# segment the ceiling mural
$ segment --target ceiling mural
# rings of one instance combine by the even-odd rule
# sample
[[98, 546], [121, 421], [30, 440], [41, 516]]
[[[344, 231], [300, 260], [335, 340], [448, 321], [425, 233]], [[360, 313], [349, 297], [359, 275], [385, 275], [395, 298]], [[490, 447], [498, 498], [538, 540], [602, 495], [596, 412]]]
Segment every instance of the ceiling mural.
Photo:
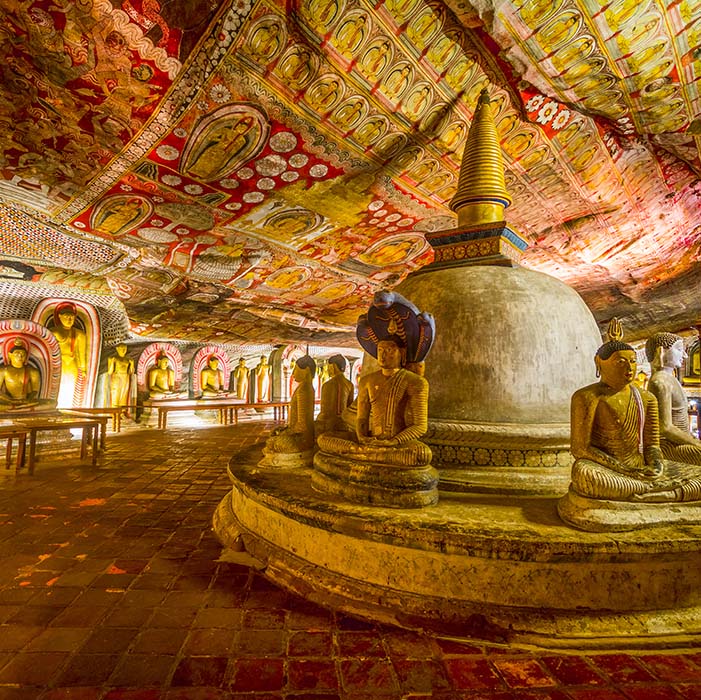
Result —
[[676, 331], [699, 323], [697, 274], [701, 231], [701, 102], [701, 5], [695, 0], [496, 0], [471, 4], [465, 0], [288, 0], [172, 0], [0, 0], [0, 271], [3, 277], [69, 286], [116, 297], [125, 305], [134, 333], [146, 336], [229, 342], [353, 342], [352, 326], [374, 290], [392, 286], [433, 258], [424, 233], [456, 226], [448, 205], [455, 192], [463, 147], [480, 90], [488, 88], [505, 161], [507, 187], [514, 200], [506, 218], [530, 243], [522, 263], [560, 278], [578, 290], [600, 321], [622, 316], [631, 340], [664, 326]]

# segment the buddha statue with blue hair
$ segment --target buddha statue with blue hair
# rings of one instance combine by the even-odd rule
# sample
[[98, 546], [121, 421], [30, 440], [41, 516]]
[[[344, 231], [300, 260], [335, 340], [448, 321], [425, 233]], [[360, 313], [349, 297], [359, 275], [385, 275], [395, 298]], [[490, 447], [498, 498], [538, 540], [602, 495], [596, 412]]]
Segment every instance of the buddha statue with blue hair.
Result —
[[432, 316], [420, 312], [413, 304], [396, 293], [382, 292], [377, 294], [367, 314], [360, 317], [357, 326], [357, 337], [364, 350], [377, 360], [378, 370], [362, 376], [359, 382], [355, 433], [326, 433], [318, 436], [319, 451], [314, 458], [315, 472], [311, 483], [319, 490], [343, 496], [349, 500], [365, 504], [393, 507], [420, 507], [437, 503], [437, 471], [431, 465], [431, 449], [420, 439], [428, 430], [428, 381], [417, 371], [411, 371], [410, 366], [419, 369], [432, 345], [435, 327]]

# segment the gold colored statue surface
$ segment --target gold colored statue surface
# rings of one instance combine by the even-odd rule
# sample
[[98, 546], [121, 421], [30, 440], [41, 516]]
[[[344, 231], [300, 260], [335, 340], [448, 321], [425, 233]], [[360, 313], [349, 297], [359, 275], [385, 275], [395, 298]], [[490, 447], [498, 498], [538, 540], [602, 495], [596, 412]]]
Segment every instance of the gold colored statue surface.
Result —
[[645, 501], [656, 502], [701, 500], [701, 470], [691, 465], [663, 460], [659, 442], [659, 424], [657, 400], [649, 391], [638, 389], [633, 382], [636, 375], [636, 357], [634, 348], [616, 339], [604, 344], [597, 352], [595, 360], [601, 381], [578, 390], [571, 399], [571, 451], [576, 460], [572, 469], [572, 489], [580, 495], [594, 499]]
[[656, 397], [659, 409], [660, 443], [662, 453], [666, 458], [692, 464], [701, 465], [701, 442], [691, 435], [688, 414], [688, 401], [685, 391], [675, 375], [675, 371], [682, 363], [686, 356], [683, 339], [678, 335], [663, 332], [653, 335], [646, 343], [646, 356], [651, 365], [652, 372], [647, 389]]
[[237, 398], [247, 400], [248, 396], [249, 378], [249, 372], [244, 358], [240, 358], [238, 364], [232, 373], [232, 381], [230, 389], [234, 391]]
[[259, 364], [255, 367], [256, 387], [256, 402], [266, 402], [270, 401], [270, 379], [271, 369], [266, 356], [261, 356]]
[[41, 379], [39, 370], [28, 364], [29, 348], [26, 342], [20, 338], [9, 339], [5, 352], [7, 359], [7, 364], [0, 366], [0, 410], [15, 410], [37, 406], [40, 389]]
[[281, 429], [277, 429], [268, 440], [264, 451], [266, 455], [273, 453], [298, 453], [307, 451], [312, 449], [314, 445], [314, 389], [312, 381], [316, 371], [316, 366], [314, 360], [306, 354], [297, 360], [293, 372], [293, 377], [298, 384], [291, 398], [289, 408], [289, 417], [287, 426]]
[[170, 366], [168, 356], [162, 353], [156, 357], [156, 365], [151, 368], [148, 373], [148, 387], [150, 397], [155, 399], [172, 398], [177, 396], [175, 389], [175, 375], [174, 371]]
[[225, 395], [223, 375], [219, 367], [219, 360], [215, 354], [208, 358], [207, 366], [202, 369], [200, 375], [200, 387], [203, 398], [215, 398]]
[[61, 376], [58, 403], [58, 407], [70, 407], [74, 405], [74, 400], [79, 394], [80, 383], [85, 380], [87, 365], [87, 337], [85, 332], [75, 326], [77, 315], [76, 306], [70, 302], [62, 302], [55, 307], [54, 314], [55, 325], [52, 331], [59, 344], [61, 355]]
[[115, 355], [108, 357], [108, 368], [110, 404], [113, 407], [122, 407], [127, 406], [131, 403], [130, 398], [130, 388], [135, 369], [133, 360], [125, 356], [128, 349], [125, 344], [118, 344], [115, 349]]
[[341, 416], [344, 410], [353, 402], [354, 394], [353, 384], [344, 375], [347, 360], [341, 355], [333, 355], [326, 364], [329, 379], [323, 383], [321, 389], [320, 410], [315, 422], [315, 431], [317, 435], [327, 432], [345, 430], [345, 424]]

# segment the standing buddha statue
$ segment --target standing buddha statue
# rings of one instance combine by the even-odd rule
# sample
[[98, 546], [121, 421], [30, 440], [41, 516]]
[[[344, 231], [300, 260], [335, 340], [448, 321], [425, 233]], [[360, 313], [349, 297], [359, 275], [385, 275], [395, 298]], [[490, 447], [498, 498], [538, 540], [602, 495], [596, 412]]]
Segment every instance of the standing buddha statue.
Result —
[[121, 343], [115, 347], [115, 354], [108, 357], [108, 369], [110, 406], [115, 407], [128, 407], [132, 402], [130, 399], [131, 387], [134, 376], [134, 361], [126, 356], [128, 348], [125, 344]]
[[53, 314], [54, 324], [52, 331], [58, 342], [61, 354], [61, 377], [57, 406], [69, 408], [79, 404], [87, 369], [87, 337], [85, 331], [75, 326], [77, 311], [75, 304], [68, 302], [60, 302], [56, 307]]

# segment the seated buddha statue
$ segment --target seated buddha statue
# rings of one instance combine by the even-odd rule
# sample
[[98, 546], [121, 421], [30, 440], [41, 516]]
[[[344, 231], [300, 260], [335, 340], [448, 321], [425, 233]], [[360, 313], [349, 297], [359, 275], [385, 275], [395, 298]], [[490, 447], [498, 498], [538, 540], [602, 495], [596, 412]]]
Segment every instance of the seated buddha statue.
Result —
[[161, 352], [156, 359], [156, 365], [151, 368], [148, 373], [148, 386], [150, 398], [155, 399], [174, 398], [178, 396], [175, 387], [175, 374], [169, 363], [168, 356]]
[[571, 452], [575, 459], [572, 469], [571, 491], [586, 498], [619, 501], [657, 502], [694, 501], [701, 499], [701, 469], [693, 465], [664, 459], [661, 451], [657, 400], [650, 391], [638, 389], [634, 384], [636, 373], [636, 354], [632, 347], [618, 340], [612, 340], [601, 346], [594, 357], [600, 381], [575, 391], [571, 401]]
[[200, 386], [202, 398], [216, 398], [225, 396], [223, 373], [219, 368], [219, 360], [215, 355], [211, 355], [208, 359], [207, 366], [202, 369], [200, 375]]
[[320, 410], [315, 422], [315, 433], [319, 435], [326, 432], [346, 430], [346, 425], [342, 418], [343, 411], [353, 402], [354, 394], [353, 384], [344, 376], [346, 365], [346, 359], [341, 354], [330, 357], [326, 364], [329, 379], [321, 385]]
[[647, 389], [657, 398], [659, 413], [660, 435], [660, 447], [665, 458], [686, 463], [701, 465], [701, 442], [691, 435], [688, 412], [688, 401], [685, 391], [675, 375], [675, 370], [680, 367], [686, 356], [683, 339], [679, 336], [668, 332], [660, 332], [648, 339], [645, 347], [646, 355], [652, 370]]
[[0, 366], [0, 411], [9, 411], [34, 408], [39, 405], [39, 394], [41, 386], [40, 371], [28, 363], [29, 353], [29, 346], [22, 338], [13, 338], [8, 341], [8, 347], [5, 348], [6, 364]]
[[296, 361], [293, 372], [293, 378], [298, 383], [290, 401], [288, 422], [285, 427], [275, 429], [267, 441], [263, 451], [265, 464], [277, 466], [310, 466], [314, 444], [314, 405], [315, 401], [313, 381], [316, 371], [316, 364], [310, 356], [306, 355]]

